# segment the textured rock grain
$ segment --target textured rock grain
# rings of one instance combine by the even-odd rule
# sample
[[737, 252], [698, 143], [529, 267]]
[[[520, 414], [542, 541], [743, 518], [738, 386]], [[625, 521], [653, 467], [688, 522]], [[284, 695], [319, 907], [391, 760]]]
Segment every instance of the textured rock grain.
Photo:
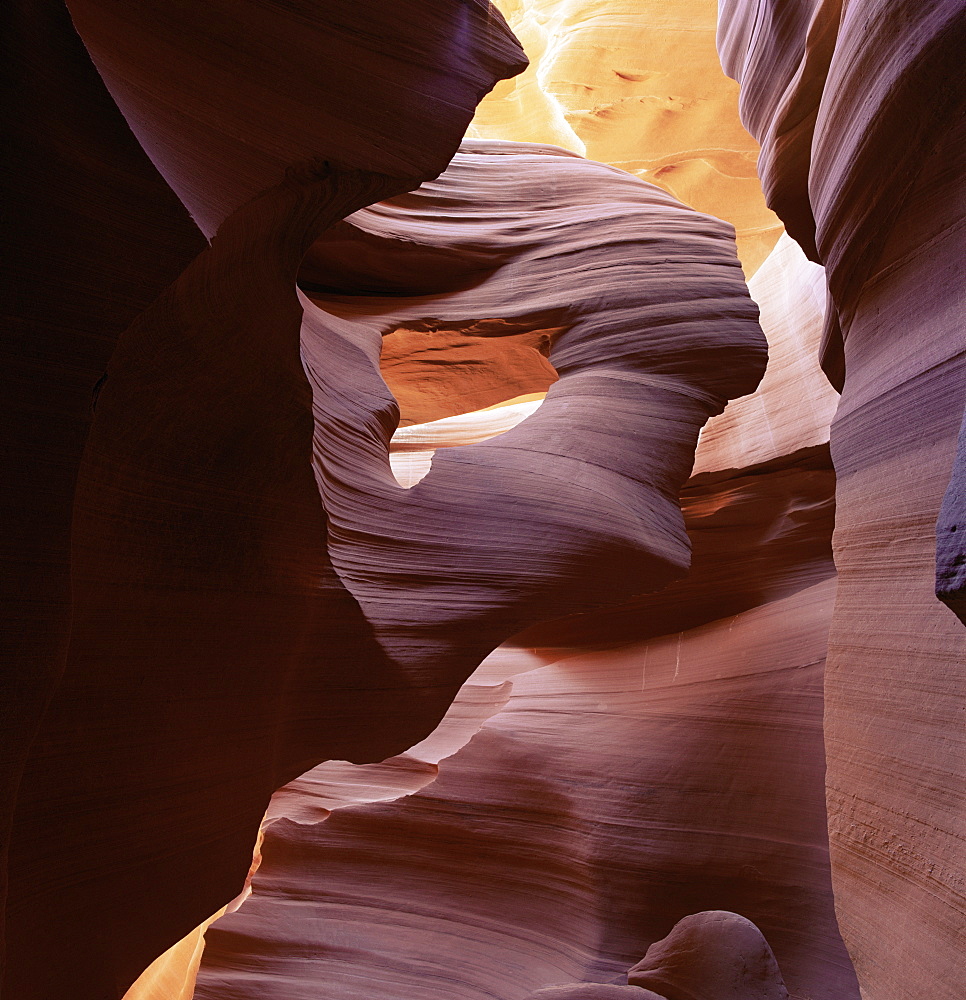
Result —
[[837, 1000], [858, 996], [835, 925], [828, 877], [821, 742], [821, 677], [827, 624], [834, 587], [831, 580], [745, 615], [607, 652], [589, 650], [576, 656], [537, 650], [546, 666], [516, 678], [510, 700], [461, 751], [440, 762], [438, 779], [402, 800], [338, 808], [322, 823], [277, 816], [265, 831], [263, 858], [249, 901], [209, 929], [196, 995], [201, 1000], [314, 997], [322, 988], [332, 1000], [499, 997], [520, 1000], [542, 986], [574, 982], [614, 982], [685, 913], [717, 906], [743, 911], [764, 928], [795, 995]]
[[279, 5], [259, 0], [215, 0], [198, 5], [169, 0], [145, 0], [134, 5], [121, 0], [70, 0], [69, 7], [76, 26], [108, 88], [144, 149], [208, 237], [240, 204], [279, 181], [288, 164], [312, 157], [327, 157], [342, 166], [411, 179], [411, 186], [440, 172], [451, 157], [482, 96], [500, 79], [522, 71], [527, 61], [501, 16], [486, 0], [402, 0], [389, 5], [369, 0], [328, 0], [324, 5], [304, 0]]
[[528, 1000], [666, 1000], [651, 991], [632, 986], [599, 984], [575, 984], [541, 989], [531, 994]]
[[[514, 675], [512, 692], [488, 697], [497, 710], [465, 746], [450, 740], [446, 756], [432, 755], [439, 776], [414, 790], [412, 761], [381, 773], [384, 791], [350, 802], [327, 791], [332, 812], [313, 811], [314, 790], [337, 776], [320, 767], [276, 796], [251, 899], [210, 930], [196, 995], [204, 1000], [328, 996], [342, 1000], [524, 999], [540, 988], [582, 981], [581, 991], [614, 990], [630, 966], [686, 914], [715, 907], [741, 911], [763, 927], [795, 997], [856, 1000], [854, 975], [835, 926], [828, 870], [822, 735], [822, 671], [834, 584], [830, 545], [833, 478], [824, 441], [833, 395], [815, 363], [823, 302], [813, 294], [818, 269], [784, 244], [753, 285], [776, 368], [718, 431], [703, 433], [694, 467], [703, 470], [682, 492], [685, 520], [696, 551], [691, 575], [668, 600], [666, 592], [533, 628], [491, 656], [457, 700], [454, 710], [482, 684], [501, 685]], [[793, 429], [772, 441], [766, 417], [804, 397], [813, 400]], [[442, 449], [493, 426], [486, 411], [464, 416]], [[437, 443], [431, 424], [403, 431]], [[429, 756], [418, 746], [405, 756]]]
[[[416, 670], [454, 677], [456, 686], [439, 692], [435, 713], [441, 717], [463, 679], [500, 641], [529, 624], [657, 588], [684, 573], [690, 553], [676, 496], [691, 467], [698, 432], [707, 418], [758, 384], [766, 350], [726, 226], [686, 208], [652, 185], [553, 147], [475, 142], [465, 145], [442, 177], [410, 194], [357, 214], [349, 222], [369, 233], [403, 242], [488, 253], [501, 264], [471, 290], [396, 300], [347, 295], [307, 301], [302, 350], [315, 394], [317, 470], [330, 525], [328, 548], [334, 564], [391, 660]], [[430, 317], [436, 325], [475, 316], [506, 316], [510, 330], [525, 318], [551, 313], [559, 314], [549, 360], [560, 376], [537, 411], [513, 430], [480, 444], [439, 452], [427, 477], [407, 491], [392, 479], [387, 451], [398, 411], [377, 369], [382, 334]]]
[[838, 480], [835, 547], [840, 583], [830, 637], [826, 716], [829, 820], [838, 917], [864, 991], [869, 1000], [908, 1000], [923, 995], [952, 1000], [961, 994], [962, 928], [966, 913], [963, 876], [966, 755], [962, 717], [966, 631], [936, 598], [937, 540], [941, 574], [951, 569], [950, 528], [964, 519], [961, 472], [954, 472], [966, 384], [961, 262], [966, 254], [963, 197], [964, 5], [953, 0], [914, 3], [861, 0], [790, 5], [729, 0], [721, 5], [719, 43], [726, 70], [740, 81], [742, 118], [762, 144], [760, 171], [766, 195], [794, 238], [826, 267], [830, 296], [823, 350], [823, 367], [844, 391], [832, 429], [831, 448]]
[[709, 0], [497, 0], [526, 51], [531, 65], [525, 73], [496, 87], [481, 103], [468, 135], [481, 138], [552, 143], [625, 170], [664, 189], [692, 207], [730, 222], [736, 229], [739, 256], [749, 277], [757, 270], [781, 233], [781, 223], [765, 204], [754, 166], [758, 148], [739, 121], [737, 86], [723, 74], [715, 49], [716, 4]]
[[962, 424], [952, 472], [937, 522], [936, 531], [937, 546], [936, 593], [966, 625], [966, 411]]

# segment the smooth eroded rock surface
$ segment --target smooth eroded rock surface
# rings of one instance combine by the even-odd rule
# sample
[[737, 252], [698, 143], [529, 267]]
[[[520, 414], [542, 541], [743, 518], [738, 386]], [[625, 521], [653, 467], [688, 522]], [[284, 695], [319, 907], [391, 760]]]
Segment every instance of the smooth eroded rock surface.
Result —
[[[776, 367], [719, 433], [703, 433], [695, 465], [702, 470], [681, 492], [686, 523], [696, 554], [690, 578], [666, 591], [533, 628], [489, 657], [453, 705], [468, 720], [488, 697], [494, 714], [475, 723], [441, 755], [417, 747], [379, 775], [382, 791], [356, 794], [349, 773], [317, 768], [275, 797], [252, 897], [211, 929], [196, 989], [198, 998], [314, 997], [320, 990], [339, 1000], [460, 998], [522, 1000], [549, 984], [583, 983], [580, 989], [608, 989], [686, 914], [718, 907], [743, 912], [765, 931], [795, 996], [856, 1000], [858, 988], [834, 921], [828, 871], [822, 736], [822, 675], [834, 586], [830, 546], [833, 480], [823, 439], [834, 398], [815, 362], [823, 300], [813, 294], [816, 268], [786, 245], [754, 286]], [[433, 461], [493, 426], [491, 410], [455, 418], [450, 432], [429, 424], [397, 431], [439, 448]], [[765, 418], [805, 396], [814, 402], [789, 436], [771, 440]], [[423, 756], [439, 769], [417, 789], [412, 758]]]
[[[254, 832], [272, 790], [319, 759], [302, 712], [322, 728], [339, 699], [321, 695], [325, 674], [305, 637], [311, 631], [330, 662], [366, 660], [365, 627], [355, 624], [324, 554], [324, 517], [310, 469], [312, 418], [297, 346], [301, 311], [295, 295], [295, 273], [311, 238], [359, 206], [413, 186], [446, 165], [481, 94], [524, 61], [500, 16], [483, 4], [435, 6], [439, 38], [462, 26], [460, 59], [447, 64], [412, 35], [408, 61], [435, 79], [453, 77], [449, 100], [433, 115], [422, 103], [418, 68], [368, 88], [374, 103], [402, 102], [412, 121], [428, 115], [418, 152], [397, 108], [390, 126], [369, 115], [393, 181], [343, 168], [335, 185], [316, 184], [314, 204], [287, 181], [262, 203], [244, 201], [282, 178], [291, 160], [334, 149], [323, 106], [336, 108], [341, 75], [333, 70], [333, 25], [318, 8], [204, 7], [80, 3], [71, 9], [128, 124], [111, 101], [65, 15], [15, 7], [7, 63], [19, 98], [10, 104], [17, 176], [11, 216], [20, 247], [5, 311], [11, 322], [12, 426], [18, 433], [13, 495], [18, 529], [12, 548], [15, 629], [24, 640], [11, 688], [13, 760], [5, 785], [12, 811], [5, 990], [15, 997], [118, 996], [149, 961], [238, 893], [250, 863]], [[357, 6], [325, 11], [357, 35], [354, 50], [379, 62], [388, 45]], [[208, 235], [232, 212], [210, 249], [132, 136], [129, 125]], [[325, 57], [329, 65], [309, 105], [301, 91]], [[118, 340], [118, 335], [187, 267], [183, 276]]]
[[709, 911], [690, 915], [678, 922], [666, 938], [652, 945], [643, 959], [628, 972], [628, 984], [658, 990], [670, 1000], [787, 1000], [788, 996], [780, 970], [770, 947], [759, 929], [750, 921], [738, 914], [722, 911]]
[[589, 650], [576, 656], [537, 650], [546, 666], [516, 678], [509, 701], [461, 751], [440, 762], [437, 780], [395, 802], [347, 805], [309, 823], [292, 798], [266, 828], [262, 860], [249, 901], [210, 928], [195, 996], [207, 1000], [272, 996], [399, 999], [416, 997], [523, 998], [548, 983], [613, 982], [686, 913], [713, 907], [740, 909], [766, 931], [794, 993], [830, 1000], [857, 997], [850, 967], [836, 929], [828, 877], [821, 742], [821, 682], [825, 637], [834, 587], [831, 580], [773, 605], [691, 631], [605, 652]]
[[498, 12], [485, 0], [406, 0], [389, 4], [356, 0], [298, 1], [281, 5], [258, 0], [213, 0], [199, 6], [171, 0], [145, 0], [134, 5], [121, 0], [70, 0], [73, 21], [111, 93], [144, 149], [208, 237], [236, 207], [280, 180], [288, 164], [312, 157], [328, 158], [342, 166], [411, 179], [410, 187], [440, 172], [451, 157], [482, 96], [500, 79], [518, 73], [527, 65], [521, 49]]
[[[81, 979], [93, 997], [123, 990], [154, 957], [240, 892], [258, 823], [273, 790], [324, 758], [377, 761], [403, 752], [431, 731], [479, 660], [521, 626], [656, 587], [686, 571], [689, 551], [677, 498], [703, 421], [759, 381], [766, 349], [727, 228], [624, 173], [558, 151], [499, 144], [468, 150], [441, 182], [360, 216], [351, 213], [400, 189], [396, 179], [312, 162], [233, 213], [209, 247], [123, 335], [102, 383], [77, 485], [72, 536], [73, 607], [70, 659], [25, 771], [11, 856], [17, 957], [7, 973], [16, 996], [47, 996]], [[553, 307], [566, 313], [550, 359], [561, 376], [535, 422], [461, 452], [407, 492], [392, 479], [388, 447], [396, 410], [378, 368], [381, 333], [412, 318], [535, 315]], [[466, 242], [493, 248], [498, 265], [479, 288], [372, 310], [364, 295], [312, 300], [296, 293], [295, 276], [305, 251], [327, 227], [346, 216], [391, 239], [397, 230], [458, 255]], [[28, 946], [55, 905], [65, 931], [54, 960]], [[51, 808], [71, 817], [67, 847], [44, 834]], [[640, 439], [645, 462], [621, 454], [620, 434]], [[472, 214], [487, 203], [492, 217], [481, 224]], [[549, 173], [557, 187], [535, 201]], [[523, 274], [533, 274], [533, 293], [523, 296]], [[533, 220], [520, 226], [523, 203]]]
[[[0, 677], [0, 729], [3, 733], [0, 838], [0, 898], [6, 899], [7, 854], [18, 789], [41, 716], [63, 670], [69, 641], [70, 588], [69, 543], [74, 486], [91, 415], [92, 390], [104, 371], [119, 334], [204, 248], [205, 241], [136, 141], [110, 97], [61, 5], [15, 2], [5, 7], [2, 72], [9, 98], [2, 103], [6, 139], [2, 324], [3, 401], [2, 579], [5, 655]], [[62, 817], [46, 815], [45, 836], [61, 837]], [[0, 925], [6, 913], [0, 902]]]
[[497, 4], [525, 48], [531, 64], [524, 73], [499, 85], [482, 101], [469, 131], [471, 137], [552, 143], [622, 169], [659, 186], [696, 209], [720, 218], [735, 226], [739, 256], [749, 277], [754, 274], [782, 232], [781, 222], [765, 204], [754, 166], [759, 149], [738, 118], [738, 87], [724, 75], [715, 48], [716, 6], [713, 0], [498, 0]]
[[830, 297], [822, 364], [843, 392], [830, 437], [837, 478], [835, 552], [840, 582], [830, 639], [826, 718], [829, 816], [837, 913], [865, 995], [874, 1000], [911, 1000], [924, 994], [950, 1000], [962, 993], [963, 818], [966, 813], [966, 758], [962, 722], [966, 630], [939, 600], [958, 554], [951, 527], [962, 522], [965, 499], [955, 467], [966, 387], [961, 261], [964, 257], [963, 64], [966, 12], [958, 0], [911, 3], [874, 0], [793, 4], [729, 1], [721, 5], [719, 43], [725, 69], [741, 83], [742, 118], [763, 146], [759, 169], [767, 199], [808, 254], [826, 266]]
[[70, 0], [67, 14], [15, 5], [4, 41], [14, 173], [6, 370], [11, 376], [11, 529], [5, 536], [17, 657], [4, 696], [13, 753], [5, 778], [4, 861], [9, 868], [4, 998], [94, 1000], [728, 1000], [959, 1000], [964, 917], [964, 484], [963, 197], [966, 10], [961, 0], [720, 0], [716, 66], [710, 0], [501, 0], [504, 16], [482, 0], [305, 3]]
[[[466, 143], [441, 179], [351, 217], [350, 224], [384, 239], [439, 247], [500, 260], [469, 290], [394, 299], [345, 293], [304, 299], [303, 354], [316, 399], [316, 469], [329, 521], [329, 549], [334, 565], [393, 663], [457, 682], [434, 695], [426, 684], [427, 708], [441, 717], [463, 679], [500, 642], [525, 625], [658, 588], [685, 572], [689, 549], [676, 496], [691, 467], [698, 430], [729, 398], [752, 390], [763, 371], [765, 347], [726, 225], [686, 208], [658, 188], [555, 147], [476, 141]], [[509, 332], [528, 322], [544, 324], [549, 313], [556, 319], [548, 359], [560, 376], [532, 417], [497, 438], [438, 454], [427, 477], [407, 491], [392, 478], [388, 452], [398, 410], [378, 370], [382, 337], [415, 322], [436, 327], [474, 317], [506, 317]]]

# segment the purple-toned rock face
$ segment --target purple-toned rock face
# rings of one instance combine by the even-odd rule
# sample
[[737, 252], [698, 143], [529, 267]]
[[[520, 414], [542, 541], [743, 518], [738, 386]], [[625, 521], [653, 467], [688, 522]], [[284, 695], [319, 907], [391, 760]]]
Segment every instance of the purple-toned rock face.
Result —
[[[501, 13], [483, 0], [211, 0], [68, 0], [68, 9], [15, 0], [2, 71], [10, 74], [11, 290], [3, 302], [13, 468], [5, 477], [5, 577], [17, 650], [3, 679], [11, 762], [3, 784], [4, 1000], [858, 1000], [960, 1000], [962, 769], [966, 484], [962, 321], [964, 5], [960, 0], [721, 0], [718, 40], [723, 66], [740, 82], [742, 119], [761, 143], [760, 187], [788, 229], [746, 287], [730, 226], [687, 205], [726, 205], [757, 265], [777, 237], [732, 115], [734, 85], [716, 100], [708, 17], [695, 0], [531, 0], [501, 4], [535, 57], [532, 71], [497, 91], [507, 113], [472, 115], [483, 94], [527, 64]], [[609, 165], [504, 132], [515, 127], [609, 157]]]
[[[290, 170], [286, 180], [232, 212], [208, 248], [123, 335], [97, 392], [93, 424], [78, 477], [72, 532], [72, 639], [67, 669], [25, 772], [14, 848], [11, 989], [22, 997], [49, 995], [80, 975], [94, 996], [131, 980], [161, 944], [171, 943], [237, 892], [269, 792], [324, 758], [376, 761], [406, 749], [430, 732], [481, 658], [519, 628], [659, 587], [686, 572], [690, 552], [676, 496], [691, 467], [699, 429], [729, 398], [754, 389], [764, 369], [765, 345], [727, 227], [626, 174], [557, 150], [497, 143], [467, 147], [441, 180], [351, 220], [356, 227], [451, 248], [493, 248], [498, 265], [476, 289], [372, 307], [350, 295], [313, 301], [296, 295], [295, 274], [308, 247], [329, 225], [401, 189], [395, 178], [313, 162]], [[561, 376], [536, 416], [501, 438], [447, 456], [410, 492], [392, 482], [387, 455], [396, 409], [377, 368], [381, 334], [410, 319], [533, 315], [551, 310], [563, 313], [549, 359]], [[71, 928], [53, 963], [25, 945], [48, 919], [55, 895], [60, 920]], [[72, 816], [68, 852], [42, 836], [51, 807]]]
[[[523, 999], [547, 983], [614, 982], [686, 913], [721, 907], [745, 912], [764, 930], [796, 992], [821, 1000], [856, 1000], [854, 978], [837, 932], [828, 882], [821, 686], [834, 579], [830, 552], [832, 478], [824, 440], [834, 397], [813, 358], [821, 328], [820, 272], [791, 242], [784, 242], [752, 285], [774, 364], [758, 389], [706, 425], [682, 502], [693, 553], [691, 574], [660, 592], [533, 627], [499, 652], [465, 686], [441, 732], [469, 723], [461, 740], [428, 741], [377, 769], [323, 766], [287, 786], [273, 801], [251, 899], [210, 929], [197, 983], [198, 1000], [255, 1000], [276, 990], [294, 998], [402, 1000], [411, 996]], [[381, 306], [389, 329], [397, 322], [384, 298], [350, 301], [357, 324]], [[767, 433], [790, 406], [799, 417], [780, 434]], [[493, 414], [465, 416], [465, 442]], [[473, 448], [439, 447], [433, 469], [451, 454], [473, 454]], [[459, 178], [479, 155], [470, 151], [450, 169]], [[589, 165], [567, 156], [564, 165], [589, 174]], [[531, 146], [505, 157], [536, 156]], [[437, 198], [449, 171], [428, 192]], [[368, 211], [354, 220], [373, 225]]]
[[962, 608], [962, 545], [958, 533], [966, 517], [962, 447], [957, 449], [965, 398], [961, 262], [966, 256], [963, 195], [966, 10], [961, 0], [858, 0], [793, 4], [728, 0], [720, 7], [719, 46], [725, 69], [740, 82], [743, 120], [763, 145], [759, 169], [766, 195], [793, 235], [826, 269], [830, 295], [822, 363], [843, 392], [830, 437], [837, 478], [835, 550], [840, 580], [831, 630], [826, 692], [829, 821], [837, 914], [865, 996], [890, 998], [933, 997], [956, 1000], [961, 994], [963, 895], [955, 872], [961, 870], [965, 791], [960, 721], [966, 692], [966, 632], [952, 612]]
[[527, 1000], [666, 1000], [651, 991], [631, 986], [587, 984], [576, 984], [540, 989], [532, 994]]
[[753, 923], [740, 915], [725, 911], [707, 911], [686, 917], [677, 923], [667, 937], [651, 946], [643, 959], [628, 972], [628, 984], [657, 991], [669, 1000], [787, 1000], [788, 996], [777, 962], [765, 938]]
[[936, 593], [966, 625], [966, 411], [964, 416], [952, 472], [936, 527]]
[[[329, 521], [329, 551], [335, 567], [393, 663], [443, 681], [442, 663], [458, 663], [436, 709], [441, 716], [461, 682], [489, 651], [522, 627], [658, 588], [686, 571], [690, 553], [676, 497], [691, 468], [698, 430], [729, 399], [754, 389], [764, 368], [765, 343], [742, 279], [729, 228], [682, 205], [653, 186], [553, 147], [470, 141], [439, 180], [351, 217], [363, 233], [499, 260], [474, 287], [406, 297], [324, 296], [304, 302], [303, 353], [315, 400], [316, 469]], [[512, 431], [484, 443], [439, 453], [427, 478], [408, 491], [389, 477], [388, 447], [397, 412], [377, 367], [381, 337], [407, 324], [445, 325], [472, 316], [504, 318], [510, 323], [556, 314], [549, 360], [559, 375], [539, 410]]]
[[[13, 618], [23, 649], [9, 683], [13, 767], [4, 787], [15, 818], [10, 844], [5, 997], [118, 996], [152, 958], [237, 893], [250, 862], [253, 834], [272, 790], [319, 759], [301, 743], [341, 709], [324, 691], [327, 664], [365, 661], [372, 649], [324, 555], [324, 516], [309, 465], [312, 428], [308, 390], [298, 357], [299, 310], [294, 283], [306, 232], [317, 233], [362, 205], [413, 186], [446, 166], [483, 92], [525, 64], [516, 41], [488, 4], [455, 2], [388, 11], [383, 5], [269, 5], [79, 4], [72, 12], [131, 128], [207, 234], [258, 191], [279, 182], [292, 161], [341, 149], [359, 164], [376, 145], [393, 180], [341, 170], [346, 186], [319, 184], [316, 202], [242, 210], [172, 289], [125, 334], [103, 381], [116, 338], [203, 249], [205, 243], [124, 124], [65, 16], [20, 4], [8, 64], [22, 99], [9, 103], [18, 172], [12, 216], [21, 249], [14, 272], [18, 293], [4, 307], [13, 326], [14, 475]], [[351, 109], [338, 93], [350, 71], [373, 74]], [[332, 120], [348, 112], [361, 122], [354, 138]], [[96, 397], [95, 429], [80, 460]]]
[[148, 155], [209, 238], [237, 206], [279, 180], [287, 165], [311, 157], [325, 157], [341, 165], [410, 180], [409, 187], [438, 174], [451, 158], [481, 98], [498, 80], [518, 73], [527, 65], [521, 49], [497, 10], [485, 0], [402, 0], [388, 4], [373, 0], [296, 0], [282, 5], [259, 0], [215, 0], [199, 5], [168, 0], [146, 0], [134, 6], [124, 0], [70, 0], [69, 7], [76, 26], [108, 88]]

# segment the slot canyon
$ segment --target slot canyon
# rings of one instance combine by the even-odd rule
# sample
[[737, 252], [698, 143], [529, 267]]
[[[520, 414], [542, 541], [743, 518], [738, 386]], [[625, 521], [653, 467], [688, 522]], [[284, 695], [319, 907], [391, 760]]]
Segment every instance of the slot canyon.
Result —
[[965, 0], [14, 0], [5, 7], [4, 525], [2, 1000], [959, 1000], [966, 995], [966, 80]]

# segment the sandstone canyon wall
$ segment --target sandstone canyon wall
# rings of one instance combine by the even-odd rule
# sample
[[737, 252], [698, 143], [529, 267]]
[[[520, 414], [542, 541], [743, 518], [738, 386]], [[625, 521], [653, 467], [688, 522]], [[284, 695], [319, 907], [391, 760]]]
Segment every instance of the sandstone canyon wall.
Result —
[[[0, 671], [3, 754], [0, 896], [5, 900], [12, 814], [23, 771], [43, 709], [63, 670], [69, 635], [69, 534], [75, 479], [91, 415], [91, 391], [107, 365], [119, 334], [205, 247], [204, 239], [138, 144], [94, 68], [62, 5], [16, 3], [4, 6], [2, 81], [12, 98], [2, 102], [8, 153], [5, 159], [3, 350], [4, 383], [2, 424], [4, 439], [2, 590], [6, 641], [4, 670]], [[62, 820], [48, 813], [43, 826], [47, 832], [57, 830]]]
[[[238, 893], [250, 863], [254, 835], [272, 790], [320, 759], [360, 750], [318, 748], [320, 730], [342, 744], [347, 707], [324, 689], [341, 662], [373, 662], [373, 685], [384, 667], [323, 557], [324, 518], [309, 464], [312, 429], [309, 392], [297, 353], [300, 312], [293, 284], [306, 232], [391, 191], [406, 190], [445, 167], [481, 95], [499, 76], [522, 68], [523, 56], [501, 19], [484, 5], [434, 5], [447, 46], [454, 30], [464, 46], [457, 67], [441, 61], [429, 41], [394, 75], [392, 95], [423, 89], [425, 74], [442, 73], [452, 89], [431, 115], [435, 132], [406, 162], [378, 164], [397, 176], [340, 170], [341, 183], [318, 178], [310, 195], [291, 177], [268, 202], [249, 203], [209, 249], [128, 130], [131, 124], [153, 161], [207, 231], [262, 187], [282, 181], [286, 163], [301, 157], [318, 109], [299, 101], [335, 31], [311, 5], [280, 17], [257, 4], [235, 5], [212, 21], [218, 45], [184, 33], [175, 4], [78, 4], [72, 11], [128, 121], [126, 126], [63, 14], [14, 9], [15, 83], [28, 79], [25, 101], [13, 108], [21, 193], [16, 208], [25, 236], [17, 296], [11, 301], [23, 465], [16, 510], [24, 531], [19, 621], [29, 642], [12, 683], [14, 720], [24, 736], [14, 746], [6, 944], [5, 996], [119, 996], [151, 959]], [[342, 31], [393, 34], [377, 8], [329, 4], [327, 10]], [[382, 136], [382, 148], [410, 149], [408, 121], [397, 113], [366, 126]], [[196, 118], [162, 99], [180, 81], [194, 94]], [[225, 99], [225, 71], [251, 88], [240, 105]], [[111, 350], [118, 335], [199, 254], [194, 263]], [[267, 19], [275, 32], [264, 40], [274, 54], [267, 62], [252, 40]], [[287, 97], [303, 116], [280, 116], [274, 103]], [[230, 141], [216, 141], [223, 116]]]
[[482, 101], [468, 133], [475, 137], [552, 143], [621, 168], [661, 187], [693, 207], [731, 223], [735, 227], [739, 254], [749, 278], [760, 266], [783, 230], [780, 221], [765, 203], [754, 166], [759, 148], [739, 122], [737, 85], [723, 75], [715, 48], [716, 6], [713, 0], [502, 0], [498, 5], [526, 49], [531, 64], [523, 74], [501, 83]]
[[966, 633], [951, 612], [936, 600], [936, 522], [946, 494], [939, 540], [943, 594], [956, 600], [954, 526], [963, 524], [962, 471], [952, 475], [966, 389], [961, 271], [964, 254], [963, 199], [964, 7], [956, 2], [748, 3], [732, 0], [721, 4], [720, 45], [725, 69], [740, 82], [742, 116], [763, 147], [759, 167], [766, 196], [800, 244], [826, 267], [831, 298], [822, 355], [826, 369], [843, 390], [830, 439], [838, 483], [835, 546], [839, 585], [832, 622], [826, 692], [829, 818], [837, 915], [867, 998], [960, 997], [962, 990], [963, 877], [966, 775], [962, 718]]
[[[690, 576], [658, 594], [531, 629], [489, 658], [464, 688], [436, 736], [377, 770], [324, 764], [274, 796], [251, 898], [209, 930], [195, 996], [208, 998], [277, 996], [525, 998], [540, 987], [571, 982], [615, 983], [682, 915], [727, 906], [751, 917], [766, 932], [794, 997], [857, 998], [855, 982], [832, 913], [825, 825], [821, 679], [834, 584], [830, 545], [833, 479], [825, 441], [836, 398], [816, 365], [824, 305], [823, 274], [785, 237], [752, 283], [770, 346], [770, 367], [759, 389], [707, 424], [682, 502], [694, 552]], [[489, 411], [421, 426], [422, 443], [444, 449], [500, 426]], [[516, 403], [518, 421], [531, 407]], [[788, 407], [798, 420], [781, 420]]]
[[[317, 120], [316, 106], [344, 109], [338, 92], [315, 93], [302, 118], [278, 109], [306, 80], [307, 66], [359, 31], [370, 12], [353, 6], [267, 18], [258, 4], [233, 8], [230, 23], [210, 9], [191, 27], [167, 5], [77, 4], [73, 16], [109, 88], [144, 146], [213, 243], [124, 333], [92, 392], [93, 423], [77, 475], [71, 536], [70, 642], [67, 663], [34, 738], [17, 797], [10, 860], [7, 990], [15, 996], [117, 995], [153, 955], [237, 891], [269, 792], [321, 758], [377, 760], [409, 747], [441, 718], [461, 682], [493, 646], [523, 625], [663, 584], [686, 570], [689, 551], [677, 500], [701, 424], [760, 378], [765, 349], [726, 228], [622, 173], [566, 156], [556, 165], [561, 190], [586, 207], [554, 224], [571, 228], [557, 251], [575, 262], [572, 282], [606, 267], [610, 291], [541, 284], [528, 303], [517, 292], [527, 268], [547, 278], [555, 257], [508, 208], [505, 222], [467, 231], [482, 251], [426, 239], [460, 281], [496, 273], [478, 300], [450, 302], [449, 320], [495, 311], [564, 312], [553, 360], [562, 376], [536, 423], [428, 478], [418, 497], [385, 490], [395, 405], [377, 371], [381, 330], [296, 298], [296, 270], [318, 235], [363, 205], [395, 195], [442, 169], [477, 100], [499, 75], [518, 71], [523, 59], [498, 16], [478, 5], [436, 9], [442, 25], [405, 64], [411, 90], [451, 86], [433, 119], [438, 132], [411, 143], [412, 123], [390, 100], [379, 141], [340, 132], [341, 166], [303, 155], [328, 152], [335, 125]], [[599, 259], [606, 225], [616, 224], [631, 255]], [[653, 442], [645, 467], [622, 456], [622, 433]], [[228, 80], [247, 84], [228, 115], [205, 92], [224, 93]], [[259, 91], [266, 54], [288, 41], [287, 58]], [[318, 485], [311, 470], [313, 420], [303, 362], [315, 386]], [[457, 65], [432, 46], [455, 36], [463, 47]], [[375, 226], [376, 258], [401, 240]], [[652, 271], [638, 295], [622, 302], [627, 282]], [[399, 82], [403, 69], [385, 70], [375, 49], [371, 71]], [[609, 425], [589, 415], [598, 400], [608, 400]], [[60, 837], [47, 834], [51, 814], [68, 817]], [[324, 245], [312, 257], [313, 274], [327, 273]], [[499, 163], [503, 150], [484, 150], [481, 159]], [[449, 510], [453, 528], [433, 541]], [[298, 349], [303, 313], [310, 335]]]
[[486, 2], [304, 3], [71, 0], [70, 11], [13, 7], [7, 71], [25, 99], [10, 111], [17, 152], [15, 294], [8, 301], [17, 467], [8, 540], [19, 663], [11, 683], [6, 998], [101, 1000], [592, 1000], [720, 1000], [741, 965], [763, 999], [880, 1000], [960, 996], [963, 878], [963, 549], [962, 134], [962, 4], [853, 2], [504, 0], [504, 18]]
[[[821, 674], [831, 602], [831, 470], [824, 446], [836, 398], [816, 366], [824, 303], [824, 275], [785, 237], [751, 284], [770, 343], [770, 367], [758, 392], [731, 405], [703, 431], [693, 478], [681, 497], [694, 550], [691, 576], [661, 594], [536, 629], [491, 657], [465, 688], [436, 736], [378, 769], [324, 764], [275, 796], [251, 899], [210, 931], [197, 989], [200, 996], [413, 996], [524, 997], [548, 983], [618, 978], [680, 915], [709, 906], [730, 905], [756, 917], [775, 946], [794, 996], [855, 997], [854, 981], [831, 915], [824, 822]], [[505, 429], [536, 404], [523, 403], [397, 431], [396, 438], [444, 449]], [[509, 685], [507, 677], [540, 668]], [[488, 715], [482, 732], [461, 750]]]

